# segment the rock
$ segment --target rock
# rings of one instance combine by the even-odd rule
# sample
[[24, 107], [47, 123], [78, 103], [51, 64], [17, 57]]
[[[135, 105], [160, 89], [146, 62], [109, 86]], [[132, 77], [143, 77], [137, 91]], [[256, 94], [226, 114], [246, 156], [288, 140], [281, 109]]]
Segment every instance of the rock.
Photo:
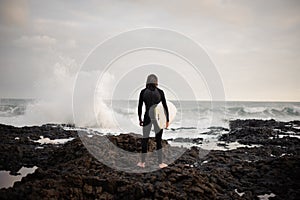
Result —
[[91, 185], [85, 184], [83, 188], [83, 192], [87, 194], [92, 194], [93, 192], [93, 187]]
[[203, 138], [176, 138], [174, 139], [171, 140], [175, 142], [187, 143], [202, 144], [203, 140]]
[[[17, 128], [12, 126], [0, 125], [0, 140], [4, 142], [0, 143], [0, 170], [6, 170], [15, 175], [22, 166], [30, 167], [37, 166], [35, 173], [28, 175], [19, 182], [15, 183], [14, 187], [0, 190], [1, 199], [256, 199], [258, 195], [274, 193], [277, 199], [297, 199], [300, 194], [300, 168], [300, 153], [299, 138], [276, 138], [277, 133], [275, 129], [279, 129], [284, 131], [293, 130], [294, 125], [299, 122], [278, 122], [274, 120], [237, 120], [230, 122], [230, 130], [228, 134], [224, 134], [220, 139], [226, 142], [237, 141], [247, 144], [261, 144], [262, 146], [254, 148], [243, 148], [227, 151], [216, 151], [204, 152], [201, 148], [194, 147], [187, 149], [169, 146], [167, 141], [163, 141], [165, 160], [169, 162], [176, 152], [182, 153], [177, 160], [164, 169], [147, 173], [129, 173], [118, 171], [103, 164], [90, 155], [75, 131], [66, 131], [59, 125], [51, 125]], [[120, 148], [132, 152], [141, 152], [141, 135], [129, 133], [116, 136], [108, 136], [108, 139]], [[75, 139], [63, 145], [43, 145], [44, 149], [36, 149], [37, 144], [31, 140], [39, 139], [41, 135], [52, 139], [74, 137]], [[108, 158], [115, 156], [112, 149], [101, 148], [99, 154]], [[106, 136], [94, 135], [90, 143], [96, 147]], [[132, 163], [134, 168], [137, 160], [129, 160], [125, 156], [120, 158], [120, 163], [112, 164]], [[155, 138], [149, 138], [149, 152], [155, 151], [156, 147]], [[147, 162], [150, 167], [157, 165], [156, 161], [149, 158]], [[241, 198], [234, 190], [244, 194]], [[199, 144], [202, 140], [198, 138], [194, 142]], [[14, 140], [17, 136], [20, 140]]]

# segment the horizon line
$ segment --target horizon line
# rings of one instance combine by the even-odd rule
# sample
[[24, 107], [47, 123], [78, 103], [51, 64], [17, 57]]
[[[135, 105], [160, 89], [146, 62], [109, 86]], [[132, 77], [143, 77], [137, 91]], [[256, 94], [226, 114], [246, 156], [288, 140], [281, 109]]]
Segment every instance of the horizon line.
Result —
[[[272, 102], [293, 103], [300, 103], [300, 100], [230, 100], [213, 100], [199, 99], [193, 100], [195, 99], [184, 99], [179, 101], [192, 101], [209, 102], [244, 102]], [[25, 100], [31, 100], [40, 99], [38, 98], [26, 98], [8, 97], [1, 97], [0, 100], [5, 99]], [[112, 100], [123, 101], [138, 101], [138, 99], [114, 99]], [[167, 99], [170, 101], [178, 101], [175, 99]], [[113, 99], [111, 99], [102, 99], [105, 101], [109, 101]]]

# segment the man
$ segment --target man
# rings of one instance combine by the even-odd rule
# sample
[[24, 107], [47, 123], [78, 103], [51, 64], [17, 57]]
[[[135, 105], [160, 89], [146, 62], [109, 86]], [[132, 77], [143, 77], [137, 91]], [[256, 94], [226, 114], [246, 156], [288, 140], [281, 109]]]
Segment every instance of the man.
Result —
[[[169, 114], [167, 105], [165, 97], [163, 90], [157, 88], [158, 83], [158, 79], [156, 75], [150, 74], [147, 78], [146, 84], [146, 88], [143, 89], [140, 93], [138, 107], [138, 112], [139, 122], [140, 126], [143, 126], [142, 150], [141, 161], [136, 165], [143, 168], [145, 167], [145, 158], [148, 148], [148, 142], [151, 129], [152, 125], [154, 126], [156, 141], [157, 152], [158, 158], [159, 167], [162, 168], [167, 167], [167, 164], [162, 162], [162, 138], [163, 130], [159, 127], [155, 117], [154, 109], [158, 103], [162, 102], [165, 111], [166, 119], [166, 129], [169, 125]], [[142, 107], [144, 102], [146, 107], [144, 116], [143, 121], [141, 117], [142, 113]]]

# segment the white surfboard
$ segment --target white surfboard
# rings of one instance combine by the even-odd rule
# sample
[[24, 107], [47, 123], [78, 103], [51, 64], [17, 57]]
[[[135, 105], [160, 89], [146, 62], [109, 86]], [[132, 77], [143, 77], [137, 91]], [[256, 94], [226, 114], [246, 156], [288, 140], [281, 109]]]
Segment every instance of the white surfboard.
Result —
[[[166, 117], [164, 109], [162, 104], [161, 102], [156, 106], [155, 111], [155, 117], [158, 123], [158, 125], [161, 129], [166, 128]], [[172, 102], [167, 101], [167, 103], [169, 114], [169, 123], [171, 124], [174, 119], [176, 115], [177, 110], [175, 106]]]

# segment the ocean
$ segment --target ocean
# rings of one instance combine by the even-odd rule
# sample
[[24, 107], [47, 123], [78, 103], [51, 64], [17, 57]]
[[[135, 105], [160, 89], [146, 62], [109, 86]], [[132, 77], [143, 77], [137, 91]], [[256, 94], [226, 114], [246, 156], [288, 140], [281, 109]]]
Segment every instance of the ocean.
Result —
[[[280, 121], [287, 121], [300, 120], [300, 102], [259, 102], [237, 101], [216, 102], [202, 101], [172, 101], [178, 110], [174, 120], [170, 125], [169, 129], [165, 131], [164, 138], [189, 137], [199, 137], [197, 134], [210, 131], [219, 127], [225, 128], [229, 128], [229, 121], [236, 119], [274, 119]], [[32, 99], [0, 99], [0, 123], [16, 126], [23, 126], [40, 125], [48, 123], [61, 124], [74, 124], [73, 116], [69, 108], [58, 106], [57, 110], [55, 105], [51, 105]], [[117, 100], [112, 101], [105, 101], [105, 111], [102, 112], [97, 119], [97, 123], [87, 123], [92, 120], [87, 117], [82, 119], [85, 123], [79, 124], [75, 124], [75, 127], [81, 127], [90, 128], [105, 133], [127, 133], [129, 132], [140, 133], [141, 129], [138, 124], [137, 111], [137, 101], [129, 100], [130, 101]], [[112, 115], [113, 121], [108, 122]], [[109, 122], [110, 126], [106, 126]]]

